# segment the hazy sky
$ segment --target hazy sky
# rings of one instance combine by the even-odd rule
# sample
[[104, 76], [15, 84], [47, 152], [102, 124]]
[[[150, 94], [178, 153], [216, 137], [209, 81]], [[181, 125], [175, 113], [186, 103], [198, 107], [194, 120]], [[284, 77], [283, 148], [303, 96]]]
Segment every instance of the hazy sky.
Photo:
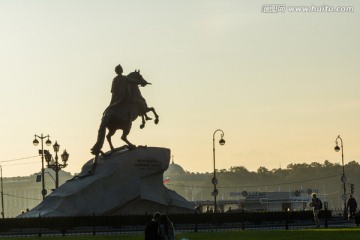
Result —
[[[83, 164], [91, 158], [90, 149], [96, 141], [97, 133], [103, 111], [109, 105], [111, 82], [115, 76], [114, 67], [121, 63], [126, 74], [139, 68], [143, 76], [153, 84], [140, 89], [149, 105], [155, 107], [160, 116], [160, 124], [149, 122], [144, 130], [139, 129], [140, 119], [135, 122], [128, 138], [135, 144], [170, 148], [176, 163], [193, 172], [212, 172], [212, 139], [214, 131], [219, 128], [225, 132], [225, 146], [216, 145], [216, 169], [228, 169], [232, 166], [244, 166], [250, 170], [255, 170], [262, 166], [269, 168], [285, 167], [290, 163], [332, 162], [341, 164], [341, 154], [334, 151], [335, 139], [340, 134], [344, 141], [345, 162], [355, 160], [360, 162], [360, 80], [360, 44], [360, 1], [304, 1], [174, 0], [140, 1], [104, 0], [0, 0], [0, 80], [1, 140], [3, 176], [27, 176], [42, 169], [40, 156], [16, 161], [8, 161], [37, 155], [38, 147], [33, 147], [34, 134], [50, 134], [52, 142], [59, 141], [61, 153], [65, 148], [70, 153], [69, 165], [65, 170], [75, 173], [79, 172]], [[263, 5], [272, 3], [299, 6], [354, 6], [354, 11], [350, 13], [320, 12], [302, 12], [262, 13]], [[116, 146], [123, 145], [120, 130], [112, 139]], [[106, 142], [103, 150], [109, 150]], [[221, 134], [216, 134], [217, 143]]]

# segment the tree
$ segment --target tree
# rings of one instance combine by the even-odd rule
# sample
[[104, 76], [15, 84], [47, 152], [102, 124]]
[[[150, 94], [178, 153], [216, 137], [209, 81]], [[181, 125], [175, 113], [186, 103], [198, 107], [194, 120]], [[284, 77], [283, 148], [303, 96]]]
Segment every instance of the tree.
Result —
[[335, 165], [327, 160], [325, 160], [323, 166], [329, 168], [334, 166]]
[[316, 162], [312, 162], [310, 165], [310, 167], [315, 168], [321, 168], [322, 166], [320, 163]]
[[249, 173], [249, 172], [245, 167], [241, 166], [233, 166], [235, 167], [230, 167], [230, 172], [239, 173]]
[[360, 166], [360, 164], [357, 162], [353, 160], [353, 161], [347, 163], [349, 164], [346, 164], [347, 166], [353, 168], [353, 167], [356, 168]]
[[271, 172], [265, 167], [259, 167], [257, 171], [258, 174], [266, 174]]

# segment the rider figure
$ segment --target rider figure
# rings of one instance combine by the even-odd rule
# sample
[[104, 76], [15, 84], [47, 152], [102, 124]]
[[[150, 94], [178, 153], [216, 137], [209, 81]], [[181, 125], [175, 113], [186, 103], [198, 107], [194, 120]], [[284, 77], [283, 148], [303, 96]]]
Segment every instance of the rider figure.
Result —
[[[112, 96], [111, 101], [109, 107], [114, 106], [118, 104], [127, 105], [134, 104], [138, 106], [145, 106], [146, 104], [145, 100], [141, 95], [138, 97], [131, 95], [131, 94], [129, 90], [130, 84], [145, 86], [149, 83], [144, 80], [142, 81], [130, 78], [126, 76], [122, 75], [123, 71], [123, 69], [121, 65], [120, 64], [114, 68], [117, 75], [113, 80], [111, 90]], [[148, 120], [152, 120], [145, 113], [145, 119]]]
[[117, 75], [113, 80], [111, 90], [112, 96], [111, 100], [110, 105], [114, 104], [116, 102], [121, 102], [125, 97], [126, 99], [127, 91], [127, 86], [126, 81], [127, 83], [126, 77], [122, 75], [123, 71], [121, 65], [117, 65], [115, 68], [115, 73], [116, 71]]

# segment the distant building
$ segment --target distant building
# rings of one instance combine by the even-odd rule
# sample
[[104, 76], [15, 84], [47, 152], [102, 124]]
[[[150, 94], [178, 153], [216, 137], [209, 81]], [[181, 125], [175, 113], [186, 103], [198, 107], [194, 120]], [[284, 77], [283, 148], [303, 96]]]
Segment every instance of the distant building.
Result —
[[174, 163], [174, 162], [173, 158], [171, 162], [169, 165], [168, 169], [164, 172], [164, 176], [176, 176], [180, 175], [185, 174], [185, 170], [179, 165]]
[[[206, 175], [204, 174], [187, 173], [181, 166], [175, 163], [173, 159], [169, 165], [168, 169], [163, 173], [164, 179], [164, 183], [166, 187], [175, 191], [182, 196], [188, 200], [193, 201], [198, 198], [202, 199], [202, 189], [201, 187], [206, 179]], [[210, 190], [209, 193], [210, 195]]]
[[[247, 191], [241, 190], [235, 187], [227, 187], [226, 184], [231, 185], [235, 185], [232, 183], [226, 183], [220, 182], [224, 185], [218, 187], [219, 190], [218, 201], [220, 211], [227, 211], [229, 208], [234, 211], [238, 209], [244, 209], [252, 211], [283, 211], [288, 209], [294, 211], [307, 209], [311, 198], [310, 194], [314, 191], [318, 193], [320, 192], [315, 189], [303, 189], [288, 191], [261, 191], [257, 191], [254, 189]], [[164, 183], [166, 187], [175, 191], [184, 197], [189, 201], [193, 201], [197, 205], [202, 206], [202, 212], [213, 207], [213, 197], [211, 194], [213, 187], [211, 183], [212, 173], [191, 173], [186, 171], [172, 160], [168, 168], [164, 173]]]
[[273, 211], [300, 210], [304, 210], [307, 208], [307, 204], [311, 201], [309, 195], [296, 196], [295, 192], [248, 192], [245, 198], [241, 202], [241, 207], [248, 210], [269, 211]]
[[[41, 174], [31, 174], [33, 175], [22, 177], [17, 177], [3, 178], [3, 185], [4, 207], [4, 214], [5, 218], [15, 217], [19, 215], [24, 211], [30, 210], [39, 204], [42, 200], [42, 185], [41, 178]], [[49, 195], [55, 187], [55, 172], [50, 169], [45, 169], [45, 188], [48, 194]], [[61, 170], [59, 173], [59, 185], [63, 184], [67, 180], [72, 178], [72, 174]]]

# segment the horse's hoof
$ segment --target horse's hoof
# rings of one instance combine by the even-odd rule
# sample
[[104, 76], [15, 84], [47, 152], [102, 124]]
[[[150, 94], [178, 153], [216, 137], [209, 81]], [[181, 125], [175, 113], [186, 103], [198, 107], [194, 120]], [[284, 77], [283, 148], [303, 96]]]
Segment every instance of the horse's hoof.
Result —
[[114, 149], [112, 150], [111, 151], [106, 153], [102, 153], [103, 158], [104, 157], [108, 157], [112, 155], [115, 151]]
[[91, 150], [91, 154], [95, 155], [95, 156], [99, 154], [99, 150], [92, 148]]
[[134, 145], [129, 145], [127, 146], [129, 150], [132, 150], [138, 148]]
[[159, 123], [159, 119], [158, 118], [154, 120], [155, 124], [158, 124]]
[[140, 127], [140, 129], [143, 129], [145, 126], [145, 124], [141, 124]]
[[100, 150], [99, 155], [101, 155], [103, 157], [107, 157], [107, 156], [111, 155], [111, 154], [103, 152], [104, 151]]

